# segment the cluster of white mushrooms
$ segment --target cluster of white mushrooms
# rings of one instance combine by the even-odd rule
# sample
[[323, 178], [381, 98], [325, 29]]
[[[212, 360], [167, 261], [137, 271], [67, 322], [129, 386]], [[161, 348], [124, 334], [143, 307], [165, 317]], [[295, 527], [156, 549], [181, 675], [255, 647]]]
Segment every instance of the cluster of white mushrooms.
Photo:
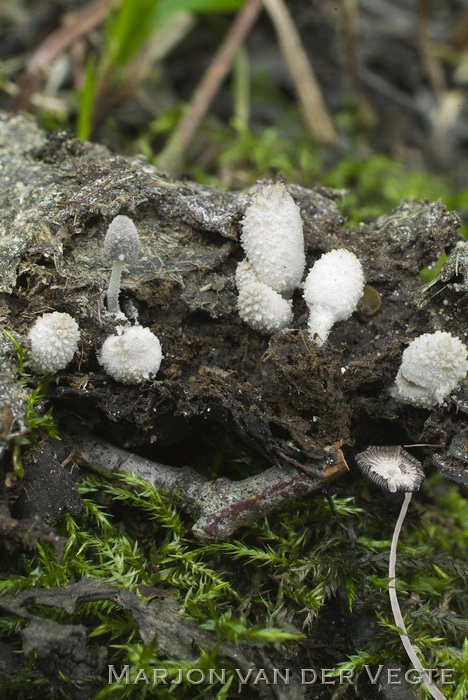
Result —
[[[290, 327], [293, 320], [291, 293], [300, 286], [304, 263], [304, 245], [299, 210], [282, 184], [263, 186], [253, 197], [244, 217], [241, 241], [247, 258], [239, 264], [236, 275], [239, 314], [254, 330], [269, 333]], [[461, 340], [444, 331], [422, 334], [412, 341], [403, 353], [401, 365], [389, 393], [399, 401], [427, 409], [441, 403], [460, 383], [468, 372], [468, 349]], [[303, 295], [309, 310], [308, 330], [311, 340], [319, 347], [325, 343], [334, 324], [349, 318], [357, 307], [365, 286], [364, 273], [359, 259], [349, 250], [336, 249], [322, 255], [311, 268], [303, 284]], [[410, 641], [397, 598], [395, 584], [396, 554], [399, 535], [413, 492], [419, 489], [424, 478], [424, 472], [420, 463], [400, 446], [372, 446], [355, 456], [358, 466], [362, 473], [380, 488], [392, 492], [404, 492], [405, 496], [393, 535], [389, 559], [389, 595], [395, 623], [401, 630], [401, 640], [414, 668], [418, 670], [430, 694], [437, 700], [443, 700], [444, 696], [425, 671]]]
[[[241, 318], [254, 329], [264, 333], [271, 333], [290, 327], [294, 319], [291, 297], [294, 291], [302, 285], [304, 298], [309, 309], [308, 331], [311, 338], [318, 347], [325, 343], [334, 324], [348, 319], [356, 309], [363, 294], [365, 279], [361, 262], [350, 250], [336, 249], [324, 254], [315, 262], [302, 284], [305, 263], [303, 229], [300, 210], [282, 183], [262, 185], [255, 193], [242, 221], [241, 243], [247, 258], [239, 263], [236, 273], [236, 282], [238, 290], [238, 311]], [[421, 408], [430, 408], [440, 403], [457, 387], [468, 371], [468, 350], [461, 340], [444, 331], [424, 334], [413, 340], [403, 353], [402, 362], [390, 392], [398, 400]]]
[[[254, 330], [270, 334], [290, 327], [294, 320], [292, 298], [293, 292], [302, 285], [304, 298], [309, 309], [308, 329], [311, 340], [319, 347], [325, 343], [334, 324], [348, 319], [356, 309], [364, 290], [365, 280], [361, 263], [353, 253], [345, 249], [336, 249], [322, 255], [309, 271], [304, 282], [305, 255], [302, 221], [299, 208], [282, 183], [261, 186], [253, 195], [242, 222], [241, 244], [247, 257], [239, 263], [236, 273], [238, 315]], [[160, 341], [148, 328], [131, 324], [120, 310], [119, 301], [120, 280], [123, 266], [137, 262], [140, 252], [140, 241], [133, 220], [119, 214], [110, 224], [104, 242], [106, 255], [113, 265], [107, 295], [107, 310], [121, 323], [114, 334], [106, 339], [98, 354], [99, 363], [112, 378], [124, 384], [137, 384], [157, 375], [163, 357]], [[420, 335], [410, 343], [403, 353], [401, 365], [389, 393], [399, 401], [427, 409], [441, 403], [457, 387], [468, 371], [468, 350], [461, 340], [444, 331]], [[381, 488], [393, 492], [405, 492], [405, 497], [395, 529], [391, 546], [389, 569], [389, 593], [395, 621], [402, 632], [401, 638], [410, 659], [419, 672], [432, 696], [439, 700], [445, 698], [425, 672], [409, 640], [395, 591], [395, 567], [398, 536], [413, 492], [419, 489], [424, 477], [420, 463], [400, 446], [372, 447], [355, 456], [357, 463], [363, 474]], [[75, 320], [68, 314], [55, 312], [39, 317], [29, 331], [31, 368], [37, 373], [53, 373], [64, 368], [72, 361], [80, 339], [80, 330]]]
[[[107, 308], [109, 313], [124, 323], [116, 328], [116, 334], [106, 338], [97, 358], [107, 374], [123, 384], [138, 384], [155, 376], [159, 369], [163, 357], [160, 341], [149, 329], [137, 324], [132, 326], [121, 312], [118, 299], [119, 295], [121, 275], [124, 264], [134, 264], [138, 260], [140, 253], [140, 238], [133, 222], [128, 216], [118, 215], [109, 225], [104, 241], [105, 254], [112, 263], [112, 269], [107, 294]], [[37, 319], [31, 328], [28, 335], [31, 344], [30, 357], [31, 368], [37, 373], [54, 373], [64, 368], [71, 362], [78, 347], [80, 336], [78, 324], [69, 314], [55, 312], [45, 314]]]
[[[334, 324], [350, 317], [357, 307], [365, 285], [364, 273], [360, 261], [352, 252], [345, 249], [336, 249], [324, 254], [315, 262], [302, 283], [305, 265], [303, 229], [300, 210], [282, 182], [261, 186], [253, 195], [242, 222], [241, 243], [246, 256], [236, 269], [237, 303], [240, 317], [255, 330], [264, 333], [272, 333], [290, 327], [294, 320], [292, 302], [293, 292], [302, 285], [304, 298], [309, 309], [308, 329], [310, 337], [318, 347], [325, 343]], [[106, 339], [98, 355], [99, 361], [107, 373], [117, 381], [127, 384], [137, 384], [157, 375], [163, 357], [159, 340], [150, 330], [139, 325], [130, 325], [119, 306], [120, 281], [123, 265], [136, 263], [140, 254], [140, 240], [135, 225], [129, 217], [118, 214], [109, 225], [104, 242], [105, 253], [113, 265], [107, 293], [107, 311], [122, 322], [115, 334]], [[430, 408], [442, 402], [458, 385], [468, 372], [468, 350], [461, 340], [446, 332], [425, 333], [413, 340], [403, 353], [401, 365], [390, 393], [400, 401], [424, 408]], [[38, 373], [53, 373], [66, 367], [71, 361], [77, 349], [80, 336], [79, 326], [69, 314], [54, 312], [39, 317], [29, 331], [31, 368]]]

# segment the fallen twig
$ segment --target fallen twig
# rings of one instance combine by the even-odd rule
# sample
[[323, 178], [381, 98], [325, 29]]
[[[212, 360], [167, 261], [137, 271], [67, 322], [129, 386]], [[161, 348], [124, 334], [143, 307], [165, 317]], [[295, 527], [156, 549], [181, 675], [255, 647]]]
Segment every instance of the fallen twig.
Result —
[[270, 16], [278, 36], [284, 57], [296, 87], [297, 95], [303, 111], [305, 120], [312, 135], [318, 143], [333, 146], [337, 144], [337, 137], [333, 124], [322, 96], [321, 91], [310, 62], [302, 44], [300, 36], [288, 9], [283, 0], [263, 0], [264, 5]]
[[32, 549], [37, 545], [38, 541], [47, 541], [51, 543], [55, 550], [58, 557], [62, 556], [67, 539], [56, 534], [51, 526], [46, 523], [39, 517], [35, 517], [18, 520], [11, 517], [6, 503], [0, 503], [0, 535], [5, 541], [11, 545], [19, 545], [27, 548]]
[[78, 12], [73, 14], [73, 23], [70, 16], [66, 25], [51, 33], [33, 54], [28, 61], [25, 71], [20, 78], [19, 83], [20, 89], [13, 102], [11, 110], [16, 112], [26, 108], [34, 93], [38, 90], [41, 83], [45, 78], [50, 68], [50, 64], [54, 61], [79, 38], [87, 33], [104, 21], [108, 10], [108, 3], [104, 0], [97, 0]]
[[255, 520], [276, 508], [297, 498], [308, 494], [324, 486], [330, 481], [348, 470], [343, 454], [337, 446], [328, 447], [329, 457], [321, 475], [314, 476], [289, 466], [269, 468], [260, 474], [236, 482], [224, 477], [209, 481], [190, 467], [177, 468], [150, 461], [114, 446], [83, 430], [73, 430], [70, 439], [73, 451], [72, 456], [75, 461], [101, 474], [108, 474], [121, 471], [132, 473], [176, 496], [182, 508], [197, 519], [191, 530], [197, 538], [203, 541], [219, 540], [229, 537], [237, 529]]
[[419, 0], [417, 11], [417, 41], [420, 55], [423, 67], [426, 77], [432, 88], [436, 100], [439, 106], [447, 89], [444, 74], [441, 66], [434, 54], [429, 32], [429, 24], [431, 8], [428, 0]]
[[344, 36], [347, 70], [351, 86], [356, 102], [360, 117], [364, 124], [371, 126], [375, 126], [377, 122], [377, 116], [364, 94], [360, 72], [359, 51], [359, 9], [358, 0], [342, 0], [341, 4], [342, 30]]
[[178, 172], [182, 157], [193, 138], [215, 95], [230, 69], [238, 51], [254, 23], [262, 6], [262, 0], [248, 0], [236, 16], [228, 32], [219, 49], [194, 92], [193, 96], [186, 113], [168, 141], [158, 159], [158, 167], [172, 175]]
[[[133, 617], [138, 626], [141, 638], [145, 644], [154, 644], [158, 653], [169, 659], [182, 660], [193, 657], [200, 650], [213, 653], [222, 665], [226, 663], [255, 688], [257, 695], [268, 700], [301, 700], [303, 693], [297, 677], [280, 686], [275, 679], [273, 664], [264, 654], [261, 658], [262, 669], [257, 668], [258, 647], [247, 639], [241, 644], [218, 640], [215, 634], [184, 618], [179, 613], [180, 603], [168, 596], [166, 591], [150, 589], [145, 592], [154, 598], [151, 602], [142, 601], [136, 594], [127, 589], [116, 590], [116, 586], [101, 580], [85, 578], [63, 587], [42, 589], [27, 589], [0, 599], [0, 609], [7, 614], [27, 620], [29, 624], [22, 631], [24, 653], [35, 651], [41, 660], [47, 660], [54, 676], [67, 667], [67, 659], [75, 658], [77, 646], [80, 652], [80, 664], [86, 662], [92, 672], [104, 671], [104, 663], [99, 664], [99, 659], [92, 660], [96, 650], [86, 646], [86, 630], [82, 625], [59, 624], [28, 610], [39, 606], [59, 608], [72, 615], [78, 603], [110, 600]], [[115, 675], [115, 666], [108, 665], [109, 684]], [[165, 675], [162, 669], [162, 685], [166, 684]], [[118, 675], [125, 672], [125, 668], [118, 667]]]

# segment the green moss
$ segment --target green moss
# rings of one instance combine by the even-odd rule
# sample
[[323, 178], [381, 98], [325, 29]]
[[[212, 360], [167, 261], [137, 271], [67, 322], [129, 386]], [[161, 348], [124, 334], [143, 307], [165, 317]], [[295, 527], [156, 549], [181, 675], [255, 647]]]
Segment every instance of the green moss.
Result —
[[24, 409], [24, 423], [25, 431], [15, 436], [11, 441], [12, 457], [12, 466], [15, 473], [20, 478], [24, 476], [24, 469], [21, 457], [21, 447], [33, 445], [44, 434], [53, 439], [60, 439], [55, 426], [51, 408], [45, 409], [45, 401], [48, 390], [49, 376], [44, 376], [37, 387], [30, 391], [31, 376], [28, 372], [29, 363], [26, 353], [21, 345], [8, 330], [2, 329], [4, 335], [12, 344], [16, 353], [16, 373], [15, 380], [19, 386], [25, 389], [26, 397]]
[[[355, 650], [346, 636], [335, 631], [329, 641], [342, 659], [336, 669], [352, 668], [358, 673], [365, 663], [376, 665], [391, 658], [406, 662], [397, 631], [392, 621], [386, 588], [389, 545], [398, 506], [385, 506], [382, 495], [360, 480], [351, 484], [352, 497], [338, 490], [333, 497], [334, 515], [323, 497], [310, 498], [243, 529], [233, 541], [202, 545], [190, 535], [190, 525], [167, 496], [132, 475], [121, 475], [111, 482], [95, 476], [85, 478], [81, 486], [86, 511], [80, 516], [64, 515], [58, 531], [70, 537], [61, 560], [48, 544], [39, 546], [34, 554], [22, 556], [4, 575], [0, 588], [1, 595], [23, 589], [61, 586], [85, 576], [102, 579], [138, 593], [140, 585], [166, 590], [179, 601], [181, 615], [231, 642], [250, 639], [266, 645], [286, 645], [291, 653], [307, 655], [307, 665], [320, 667], [321, 656], [313, 649], [320, 623], [331, 611], [338, 620], [336, 593], [345, 595], [351, 609], [357, 596], [369, 614], [376, 610], [380, 627], [369, 649]], [[422, 496], [414, 498], [410, 519], [405, 525], [398, 554], [398, 589], [401, 600], [417, 601], [405, 615], [412, 640], [417, 644], [428, 665], [456, 669], [457, 682], [462, 683], [462, 656], [464, 652], [467, 564], [461, 557], [467, 506], [455, 487], [435, 476], [426, 482]], [[73, 616], [54, 609], [54, 620], [86, 625], [91, 639], [109, 647], [109, 663], [120, 667], [129, 663], [131, 678], [141, 669], [216, 668], [217, 660], [205, 654], [182, 662], [169, 662], [159, 658], [153, 645], [142, 645], [134, 619], [111, 601], [80, 604]], [[172, 688], [170, 697], [214, 697], [227, 690], [225, 685], [182, 686]], [[143, 684], [107, 686], [105, 681], [97, 697], [135, 698], [149, 691]], [[3, 619], [1, 630], [3, 639], [18, 644], [22, 623], [10, 616]], [[319, 621], [302, 637], [302, 623], [315, 617]], [[29, 693], [34, 685], [29, 664], [23, 672], [29, 679]], [[157, 697], [168, 697], [169, 690], [161, 687]], [[448, 698], [461, 697], [455, 689], [446, 693]]]

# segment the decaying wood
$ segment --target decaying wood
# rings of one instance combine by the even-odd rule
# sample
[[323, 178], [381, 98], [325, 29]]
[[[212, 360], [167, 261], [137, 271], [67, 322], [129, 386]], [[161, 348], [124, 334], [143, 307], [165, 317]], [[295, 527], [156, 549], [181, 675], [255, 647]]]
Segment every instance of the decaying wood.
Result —
[[92, 434], [74, 430], [71, 437], [72, 457], [79, 464], [83, 464], [99, 473], [108, 475], [120, 471], [132, 473], [176, 496], [182, 508], [196, 518], [191, 532], [201, 541], [220, 540], [231, 536], [236, 529], [253, 521], [282, 505], [317, 490], [349, 469], [339, 447], [329, 447], [327, 463], [323, 465], [323, 472], [312, 475], [289, 466], [276, 466], [240, 481], [233, 481], [225, 477], [210, 481], [199, 474], [190, 467], [176, 468], [154, 462], [113, 446]]
[[[29, 116], [0, 116], [0, 186], [5, 206], [0, 208], [0, 314], [4, 328], [24, 340], [33, 321], [43, 312], [70, 312], [81, 328], [81, 342], [73, 363], [50, 380], [48, 397], [59, 420], [67, 416], [95, 431], [110, 444], [175, 468], [189, 463], [198, 474], [201, 492], [213, 494], [216, 507], [193, 513], [201, 533], [225, 532], [292, 496], [310, 492], [310, 484], [321, 483], [332, 445], [341, 444], [363, 449], [369, 441], [386, 443], [389, 433], [402, 435], [405, 443], [436, 443], [446, 449], [461, 432], [468, 407], [463, 387], [445, 406], [428, 412], [398, 403], [385, 390], [395, 378], [405, 345], [418, 334], [442, 329], [462, 337], [465, 328], [466, 288], [466, 255], [459, 238], [459, 217], [440, 202], [406, 201], [389, 214], [350, 230], [336, 203], [341, 194], [318, 186], [310, 190], [291, 184], [287, 188], [301, 209], [308, 267], [324, 252], [343, 246], [356, 254], [363, 264], [367, 284], [373, 287], [382, 303], [375, 314], [358, 311], [348, 320], [335, 325], [326, 344], [320, 349], [307, 336], [307, 310], [299, 289], [293, 297], [294, 326], [269, 337], [251, 330], [239, 318], [236, 306], [235, 269], [243, 254], [238, 242], [242, 216], [250, 200], [249, 192], [228, 192], [191, 183], [172, 181], [141, 158], [115, 156], [102, 146], [81, 142], [63, 133], [44, 133]], [[142, 258], [123, 275], [121, 305], [160, 338], [165, 358], [155, 379], [140, 386], [123, 386], [104, 374], [97, 357], [106, 337], [115, 332], [116, 321], [107, 314], [102, 301], [110, 272], [102, 244], [107, 226], [116, 214], [128, 214], [135, 221], [142, 243]], [[271, 493], [252, 503], [245, 491], [256, 482], [203, 481], [203, 461], [210, 440], [218, 450], [232, 451], [258, 461], [268, 470], [258, 493]], [[19, 391], [15, 376], [15, 356], [9, 347], [0, 379], [1, 443], [6, 458], [23, 420], [25, 401], [42, 378], [33, 376]], [[418, 276], [421, 268], [452, 248], [451, 256], [437, 283], [426, 289]], [[229, 462], [223, 464], [218, 476], [232, 479]], [[451, 468], [458, 468], [460, 450], [452, 449]], [[220, 509], [223, 497], [230, 507], [229, 492], [237, 506]]]
[[12, 518], [9, 512], [7, 503], [0, 503], [0, 538], [3, 548], [12, 549], [18, 546], [23, 549], [34, 549], [39, 541], [47, 541], [51, 543], [55, 550], [59, 558], [62, 555], [67, 539], [56, 534], [53, 528], [49, 525], [45, 523], [38, 517], [19, 519]]
[[[216, 652], [218, 660], [241, 673], [247, 683], [252, 684], [260, 697], [269, 700], [299, 700], [304, 697], [304, 687], [294, 675], [286, 684], [272, 683], [273, 663], [263, 654], [259, 665], [257, 661], [257, 646], [255, 641], [244, 641], [242, 645], [219, 640], [215, 634], [182, 617], [179, 613], [180, 604], [168, 595], [168, 591], [146, 587], [142, 594], [153, 599], [149, 602], [143, 601], [134, 593], [126, 589], [117, 590], [115, 586], [98, 580], [85, 578], [61, 588], [29, 589], [0, 599], [0, 609], [10, 615], [15, 615], [27, 621], [29, 625], [22, 630], [23, 648], [25, 655], [35, 650], [39, 655], [44, 672], [52, 684], [57, 685], [59, 673], [66, 673], [66, 677], [76, 682], [80, 681], [88, 691], [90, 697], [95, 695], [86, 684], [93, 681], [91, 673], [109, 675], [105, 666], [107, 655], [104, 647], [86, 647], [86, 628], [80, 625], [60, 624], [32, 612], [27, 608], [39, 606], [59, 608], [72, 615], [78, 603], [106, 600], [112, 601], [136, 620], [142, 640], [146, 644], [154, 643], [158, 656], [163, 659], [183, 660], [192, 659], [202, 652]], [[69, 697], [83, 698], [83, 694], [73, 694]], [[112, 667], [120, 675], [121, 667]]]

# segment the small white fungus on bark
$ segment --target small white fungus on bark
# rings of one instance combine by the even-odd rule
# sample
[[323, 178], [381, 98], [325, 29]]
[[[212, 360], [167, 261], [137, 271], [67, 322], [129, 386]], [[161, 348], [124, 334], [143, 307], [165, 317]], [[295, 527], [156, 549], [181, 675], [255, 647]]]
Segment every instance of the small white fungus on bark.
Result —
[[303, 227], [300, 210], [282, 182], [262, 186], [252, 197], [252, 202], [246, 211], [242, 223], [241, 243], [248, 260], [253, 267], [258, 279], [282, 295], [290, 296], [301, 282], [305, 266]]
[[468, 349], [460, 339], [447, 332], [437, 331], [438, 332], [424, 334], [414, 339], [404, 351], [402, 357], [402, 361], [393, 386], [390, 391], [394, 398], [417, 407], [429, 409], [442, 402], [444, 398], [454, 391], [468, 372]]
[[252, 197], [252, 202], [246, 211], [242, 223], [241, 242], [247, 257], [238, 265], [236, 273], [236, 284], [239, 292], [238, 301], [239, 316], [252, 328], [263, 333], [271, 333], [289, 327], [293, 320], [292, 304], [290, 298], [294, 290], [300, 285], [305, 265], [305, 258], [302, 221], [299, 208], [282, 182], [261, 186]]
[[248, 262], [242, 261], [238, 266], [236, 273], [236, 282], [239, 292], [237, 303], [239, 315], [251, 328], [260, 332], [267, 333], [275, 332], [290, 326], [293, 320], [292, 303], [267, 285], [257, 279], [252, 267]]
[[120, 308], [118, 299], [119, 295], [121, 278], [122, 271], [124, 264], [133, 264], [138, 261], [140, 253], [140, 239], [136, 228], [132, 220], [128, 217], [124, 215], [118, 215], [112, 221], [108, 227], [104, 241], [104, 249], [107, 257], [113, 264], [107, 292], [107, 305], [109, 313], [116, 315], [120, 314]]

